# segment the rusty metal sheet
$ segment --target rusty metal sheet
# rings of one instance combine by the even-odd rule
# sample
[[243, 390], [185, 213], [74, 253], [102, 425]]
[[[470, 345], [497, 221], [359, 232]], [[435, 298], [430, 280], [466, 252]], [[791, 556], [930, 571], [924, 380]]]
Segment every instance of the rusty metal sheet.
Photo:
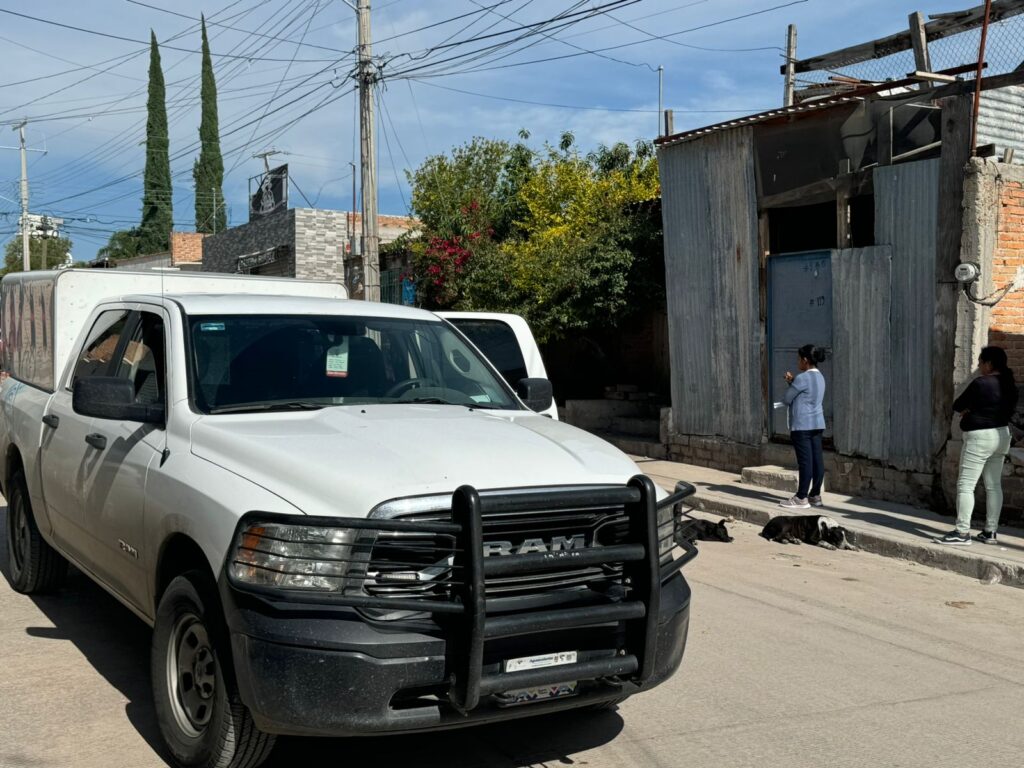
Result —
[[759, 309], [759, 273], [757, 221], [752, 129], [744, 128], [658, 149], [662, 190], [667, 299], [672, 372], [671, 383], [674, 425], [679, 434], [716, 435], [751, 444], [759, 443], [766, 425], [762, 402], [762, 333]]
[[932, 350], [935, 319], [935, 272], [938, 199], [939, 159], [878, 168], [874, 173], [875, 205], [875, 244], [891, 247], [891, 329], [888, 347], [890, 399], [889, 410], [890, 426], [888, 462], [897, 468], [924, 471], [931, 469], [932, 391]]

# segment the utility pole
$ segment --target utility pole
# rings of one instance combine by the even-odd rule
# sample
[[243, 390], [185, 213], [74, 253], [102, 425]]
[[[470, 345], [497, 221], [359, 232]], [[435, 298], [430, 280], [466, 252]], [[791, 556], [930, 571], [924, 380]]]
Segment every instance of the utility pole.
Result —
[[659, 64], [658, 69], [658, 130], [660, 135], [662, 127], [663, 103], [663, 77], [664, 67]]
[[20, 227], [22, 238], [23, 262], [23, 271], [31, 271], [29, 237], [29, 192], [27, 170], [27, 152], [32, 151], [46, 154], [46, 150], [26, 148], [26, 138], [25, 129], [28, 121], [24, 121], [11, 127], [19, 133], [19, 147], [2, 146], [0, 149], [20, 150], [21, 170], [21, 182], [20, 186], [21, 198], [21, 208]]
[[784, 106], [793, 106], [794, 100], [795, 66], [797, 41], [797, 29], [795, 24], [788, 24], [785, 66]]
[[357, 10], [358, 20], [358, 43], [359, 55], [357, 76], [360, 99], [360, 148], [362, 196], [361, 205], [362, 220], [364, 300], [380, 301], [377, 169], [374, 130], [375, 126], [373, 85], [377, 79], [371, 53], [370, 0], [358, 0]]

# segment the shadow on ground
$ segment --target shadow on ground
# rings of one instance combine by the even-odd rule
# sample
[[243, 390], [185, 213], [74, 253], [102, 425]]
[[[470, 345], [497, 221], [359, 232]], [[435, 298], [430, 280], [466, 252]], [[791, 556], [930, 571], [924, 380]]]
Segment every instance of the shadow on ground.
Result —
[[[615, 712], [588, 711], [525, 719], [505, 724], [427, 734], [356, 739], [281, 738], [265, 766], [283, 768], [298, 765], [372, 765], [381, 768], [415, 765], [419, 768], [477, 768], [516, 768], [535, 764], [576, 765], [573, 754], [593, 749], [612, 741], [623, 729], [623, 719]], [[47, 653], [47, 644], [58, 640], [72, 643], [104, 679], [128, 700], [125, 710], [126, 720], [154, 750], [153, 765], [168, 765], [151, 700], [149, 669], [150, 628], [78, 570], [71, 567], [66, 587], [57, 595], [29, 597], [54, 627], [25, 627], [26, 633], [38, 641], [39, 653]], [[0, 508], [0, 571], [10, 583], [7, 555], [6, 505]], [[89, 691], [68, 691], [70, 695], [88, 702]]]

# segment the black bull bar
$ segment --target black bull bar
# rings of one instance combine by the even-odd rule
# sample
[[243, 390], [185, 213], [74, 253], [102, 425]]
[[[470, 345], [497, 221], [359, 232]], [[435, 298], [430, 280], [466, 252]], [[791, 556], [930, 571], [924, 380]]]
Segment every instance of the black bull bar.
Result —
[[[228, 579], [236, 589], [275, 602], [282, 601], [430, 613], [444, 628], [449, 651], [449, 704], [463, 714], [477, 708], [482, 697], [510, 690], [551, 685], [567, 680], [608, 680], [642, 685], [654, 674], [662, 583], [698, 554], [695, 545], [680, 534], [681, 502], [696, 491], [690, 483], [678, 482], [674, 493], [658, 502], [654, 484], [646, 475], [636, 475], [626, 485], [544, 490], [540, 492], [481, 492], [466, 484], [453, 492], [450, 520], [428, 521], [368, 518], [305, 518], [288, 515], [289, 524], [330, 525], [364, 532], [422, 534], [454, 537], [449, 596], [445, 599], [375, 596], [359, 588], [328, 594], [303, 590], [256, 586]], [[485, 557], [482, 521], [487, 514], [608, 508], [623, 508], [628, 532], [618, 544], [498, 557]], [[573, 567], [621, 566], [624, 598], [586, 607], [530, 610], [492, 615], [487, 613], [487, 578], [526, 576]], [[610, 624], [623, 623], [625, 642], [614, 656], [523, 671], [484, 673], [484, 647], [486, 641], [544, 632]], [[664, 564], [660, 563], [659, 544], [670, 536], [684, 554]], [[659, 511], [672, 510], [670, 533], [659, 536]]]

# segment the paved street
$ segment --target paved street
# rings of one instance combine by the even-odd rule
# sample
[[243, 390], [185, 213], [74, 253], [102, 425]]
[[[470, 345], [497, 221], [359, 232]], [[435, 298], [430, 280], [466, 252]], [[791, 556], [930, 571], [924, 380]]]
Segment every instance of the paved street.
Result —
[[[537, 721], [434, 735], [352, 741], [280, 740], [270, 765], [293, 765], [462, 766], [746, 766], [792, 768], [828, 766], [996, 766], [1020, 764], [1024, 735], [1019, 726], [1024, 699], [1024, 619], [1020, 591], [874, 555], [769, 544], [756, 536], [757, 528], [737, 523], [735, 544], [708, 544], [687, 571], [694, 589], [692, 630], [683, 669], [671, 682], [622, 706], [617, 713], [565, 715]], [[0, 578], [0, 767], [145, 768], [162, 765], [150, 703], [147, 667], [148, 629], [82, 576], [75, 573], [62, 596], [32, 599], [18, 595]]]

